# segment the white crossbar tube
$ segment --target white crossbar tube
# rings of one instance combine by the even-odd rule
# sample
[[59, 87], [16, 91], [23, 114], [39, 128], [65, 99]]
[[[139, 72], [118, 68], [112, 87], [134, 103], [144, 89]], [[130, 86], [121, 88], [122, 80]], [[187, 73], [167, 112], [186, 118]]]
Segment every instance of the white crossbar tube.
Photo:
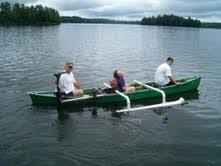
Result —
[[166, 103], [166, 96], [164, 91], [153, 87], [143, 83], [136, 80], [134, 80], [134, 82], [145, 87], [158, 92], [162, 94], [162, 103]]
[[105, 83], [103, 84], [108, 88], [112, 88], [109, 84]]
[[[127, 110], [130, 110], [131, 108], [130, 101], [129, 97], [117, 90], [114, 91], [121, 96], [126, 99], [127, 103]], [[109, 84], [105, 83], [104, 84], [105, 86], [109, 88], [112, 88]]]
[[147, 109], [162, 108], [169, 107], [177, 105], [179, 105], [183, 104], [185, 100], [182, 98], [179, 99], [179, 100], [171, 102], [169, 102], [158, 104], [147, 106], [140, 107], [136, 108], [127, 109], [117, 110], [116, 112], [118, 113], [129, 112], [143, 110]]

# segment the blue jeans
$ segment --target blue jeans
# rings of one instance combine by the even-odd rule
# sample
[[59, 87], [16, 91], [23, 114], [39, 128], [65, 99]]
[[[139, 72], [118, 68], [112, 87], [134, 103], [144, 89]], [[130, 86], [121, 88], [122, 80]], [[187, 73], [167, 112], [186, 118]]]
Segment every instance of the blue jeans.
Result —
[[74, 93], [73, 92], [69, 92], [69, 93], [65, 95], [65, 99], [74, 98]]
[[164, 86], [169, 86], [174, 85], [174, 83], [170, 81], [169, 83]]

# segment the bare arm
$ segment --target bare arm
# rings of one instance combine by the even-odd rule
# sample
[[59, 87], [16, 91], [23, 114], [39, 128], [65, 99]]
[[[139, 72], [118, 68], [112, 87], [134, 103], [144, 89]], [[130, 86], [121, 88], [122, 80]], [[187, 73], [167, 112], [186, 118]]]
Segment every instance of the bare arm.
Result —
[[77, 83], [75, 81], [74, 85], [77, 89], [81, 89], [81, 86]]
[[172, 76], [168, 76], [169, 80], [176, 85], [180, 85], [180, 83], [175, 80]]

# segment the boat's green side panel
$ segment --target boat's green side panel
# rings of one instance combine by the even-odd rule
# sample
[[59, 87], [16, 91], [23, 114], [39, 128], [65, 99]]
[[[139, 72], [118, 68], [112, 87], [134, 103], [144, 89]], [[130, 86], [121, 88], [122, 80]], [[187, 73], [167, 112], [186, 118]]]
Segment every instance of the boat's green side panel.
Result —
[[[61, 104], [64, 105], [77, 105], [81, 106], [92, 105], [97, 105], [101, 104], [110, 103], [125, 102], [125, 99], [120, 96], [115, 94], [110, 94], [112, 95], [108, 95], [92, 98], [90, 98], [82, 100], [76, 100], [63, 103]], [[172, 95], [179, 94], [197, 89], [200, 83], [201, 78], [199, 77], [192, 77], [194, 78], [189, 78], [181, 80], [179, 81], [184, 82], [179, 86], [174, 86], [160, 88], [167, 94], [165, 95]], [[32, 100], [33, 105], [57, 105], [57, 102], [56, 98], [52, 92], [45, 92], [45, 94], [41, 92], [41, 95], [32, 93], [29, 93], [30, 96]], [[133, 101], [145, 99], [151, 99], [161, 97], [161, 94], [157, 92], [150, 90], [145, 89], [143, 90], [139, 90], [132, 93], [127, 94], [131, 101]]]
[[57, 105], [57, 101], [56, 98], [52, 92], [48, 92], [46, 96], [46, 93], [45, 95], [41, 95], [30, 93], [29, 94], [31, 98], [33, 106], [34, 105]]

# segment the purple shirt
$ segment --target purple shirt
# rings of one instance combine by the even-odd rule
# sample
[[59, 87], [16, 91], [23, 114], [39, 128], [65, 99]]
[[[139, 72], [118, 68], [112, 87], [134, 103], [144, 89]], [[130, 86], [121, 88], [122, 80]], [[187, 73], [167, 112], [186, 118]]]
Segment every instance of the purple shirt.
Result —
[[123, 90], [124, 92], [123, 87], [125, 87], [125, 81], [123, 77], [121, 77], [117, 79], [117, 83], [118, 85], [119, 91], [123, 92]]

